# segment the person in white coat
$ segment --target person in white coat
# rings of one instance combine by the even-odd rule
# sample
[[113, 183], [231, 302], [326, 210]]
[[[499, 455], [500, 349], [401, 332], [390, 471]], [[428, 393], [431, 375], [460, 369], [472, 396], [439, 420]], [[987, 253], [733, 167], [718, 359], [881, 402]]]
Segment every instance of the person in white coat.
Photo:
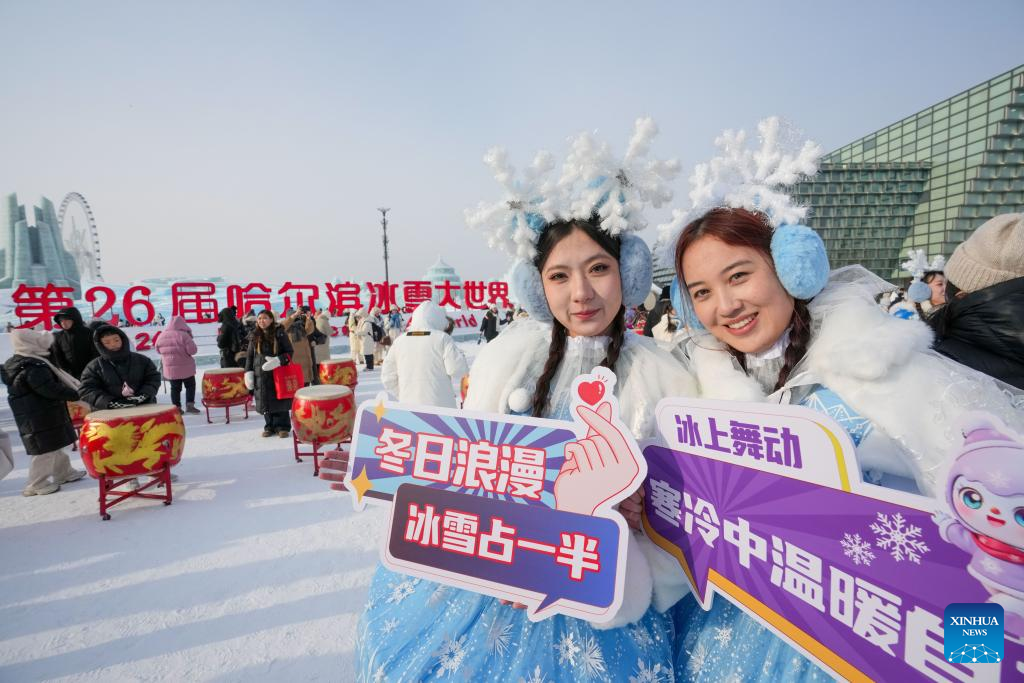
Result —
[[371, 318], [362, 310], [356, 314], [356, 334], [357, 342], [365, 363], [365, 368], [368, 372], [374, 369], [374, 363], [377, 350], [377, 344], [374, 339]]
[[462, 377], [468, 374], [468, 366], [465, 357], [452, 338], [446, 332], [447, 318], [444, 311], [433, 301], [428, 300], [420, 304], [414, 312], [409, 331], [396, 339], [382, 366], [381, 380], [386, 390], [398, 400], [405, 403], [457, 408], [452, 382], [461, 382]]

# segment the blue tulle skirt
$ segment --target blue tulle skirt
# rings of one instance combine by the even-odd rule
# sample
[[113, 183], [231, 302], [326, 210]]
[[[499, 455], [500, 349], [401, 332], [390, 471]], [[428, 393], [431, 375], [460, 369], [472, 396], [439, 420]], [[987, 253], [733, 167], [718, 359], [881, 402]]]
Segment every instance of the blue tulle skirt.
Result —
[[675, 680], [705, 683], [719, 683], [729, 681], [815, 681], [833, 681], [831, 677], [804, 656], [723, 597], [715, 595], [711, 611], [704, 611], [691, 594], [670, 609], [676, 634], [675, 649]]
[[379, 566], [371, 586], [368, 601], [358, 627], [356, 653], [357, 680], [366, 682], [435, 680], [529, 682], [635, 681], [639, 683], [670, 683], [673, 679], [673, 629], [671, 616], [650, 609], [638, 623], [619, 629], [599, 630], [586, 621], [556, 615], [537, 623], [530, 622], [524, 610], [515, 609], [493, 598], [390, 572]]

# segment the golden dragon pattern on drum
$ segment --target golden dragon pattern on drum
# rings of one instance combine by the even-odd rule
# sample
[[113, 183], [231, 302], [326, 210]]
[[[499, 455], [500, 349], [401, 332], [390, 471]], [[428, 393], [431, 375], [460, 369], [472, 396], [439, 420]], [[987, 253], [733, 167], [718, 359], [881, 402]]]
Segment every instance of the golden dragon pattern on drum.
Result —
[[[89, 442], [95, 470], [101, 474], [107, 474], [108, 469], [115, 474], [123, 474], [123, 468], [141, 461], [146, 470], [151, 470], [163, 456], [169, 456], [172, 461], [178, 457], [183, 448], [184, 428], [180, 422], [169, 422], [155, 425], [156, 419], [149, 419], [140, 427], [130, 421], [114, 426], [100, 422], [89, 422], [82, 437]], [[165, 442], [166, 437], [175, 437], [169, 447]], [[104, 443], [97, 443], [104, 439]]]

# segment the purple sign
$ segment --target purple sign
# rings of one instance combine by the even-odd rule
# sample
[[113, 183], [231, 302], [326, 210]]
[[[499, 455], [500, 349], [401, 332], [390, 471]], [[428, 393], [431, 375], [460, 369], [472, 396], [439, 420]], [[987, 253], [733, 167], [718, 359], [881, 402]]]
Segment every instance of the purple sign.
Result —
[[[1004, 661], [997, 664], [962, 664], [945, 660], [943, 652], [943, 613], [949, 603], [982, 603], [999, 599], [996, 585], [965, 569], [971, 557], [997, 573], [1014, 568], [1012, 552], [1003, 564], [971, 543], [957, 543], [956, 528], [968, 523], [954, 505], [952, 518], [942, 511], [946, 506], [935, 499], [905, 494], [862, 483], [856, 475], [844, 486], [850, 472], [832, 474], [824, 484], [806, 480], [806, 474], [788, 474], [783, 466], [732, 452], [713, 454], [677, 448], [646, 447], [649, 477], [645, 483], [645, 528], [652, 539], [678, 559], [703, 607], [709, 610], [714, 592], [721, 593], [833, 673], [849, 680], [903, 680], [923, 676], [936, 680], [1022, 680], [1024, 652], [1019, 636], [1012, 642], [1010, 620]], [[790, 421], [784, 418], [789, 407], [773, 406], [772, 424], [785, 425], [796, 439], [820, 429], [838, 432], [840, 428], [817, 415], [815, 429], [808, 430], [799, 424], [809, 416], [798, 408]], [[826, 451], [808, 448], [806, 439], [801, 459], [814, 467], [855, 462], [852, 452], [835, 452], [837, 441]], [[716, 415], [719, 425], [735, 421], [757, 425], [748, 405], [738, 403]], [[685, 422], [690, 406], [677, 403], [658, 414], [664, 431]]]
[[530, 618], [543, 619], [545, 611], [557, 605], [562, 612], [569, 608], [600, 621], [608, 617], [616, 596], [615, 579], [618, 561], [619, 526], [610, 519], [553, 510], [541, 510], [525, 505], [403, 483], [395, 496], [386, 559], [387, 566], [436, 581], [464, 587], [473, 583], [474, 590], [536, 606]]

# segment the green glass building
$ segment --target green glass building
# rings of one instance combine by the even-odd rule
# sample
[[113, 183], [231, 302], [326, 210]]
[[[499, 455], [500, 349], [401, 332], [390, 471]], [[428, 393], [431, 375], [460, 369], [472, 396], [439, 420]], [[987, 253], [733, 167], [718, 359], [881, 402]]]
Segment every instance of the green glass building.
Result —
[[1024, 212], [1024, 64], [844, 146], [824, 157], [818, 175], [795, 186], [795, 200], [810, 207], [808, 223], [823, 237], [833, 267], [859, 263], [884, 278], [894, 280], [901, 276], [899, 265], [910, 248], [924, 248], [930, 258], [939, 254], [947, 256], [983, 222], [1000, 213]]

